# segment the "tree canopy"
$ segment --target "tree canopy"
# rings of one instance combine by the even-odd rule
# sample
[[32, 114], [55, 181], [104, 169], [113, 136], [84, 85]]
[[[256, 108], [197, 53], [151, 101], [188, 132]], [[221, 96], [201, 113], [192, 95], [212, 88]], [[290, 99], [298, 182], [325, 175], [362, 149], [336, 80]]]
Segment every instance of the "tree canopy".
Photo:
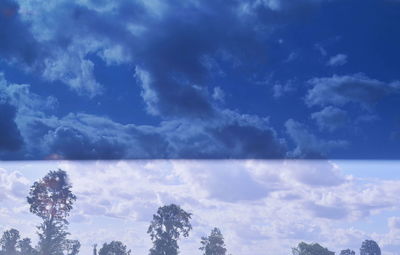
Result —
[[223, 236], [221, 232], [218, 228], [214, 228], [211, 232], [211, 234], [207, 237], [202, 237], [201, 240], [201, 244], [202, 246], [198, 249], [202, 250], [204, 255], [224, 255], [226, 254], [226, 250]]
[[155, 215], [153, 215], [153, 219], [148, 229], [147, 233], [149, 233], [152, 241], [153, 241], [153, 246], [150, 250], [150, 255], [177, 255], [179, 247], [177, 241], [181, 235], [188, 238], [189, 232], [192, 228], [190, 221], [191, 217], [191, 213], [188, 213], [175, 204], [171, 204], [171, 205], [160, 207]]
[[355, 252], [353, 250], [347, 249], [345, 250], [341, 250], [340, 255], [355, 255]]
[[60, 169], [56, 171], [51, 171], [42, 179], [34, 183], [30, 190], [27, 200], [30, 206], [30, 211], [45, 220], [64, 220], [68, 216], [76, 197], [71, 190], [71, 185], [68, 179], [67, 173]]
[[295, 255], [334, 255], [334, 252], [330, 251], [326, 248], [322, 247], [320, 244], [316, 243], [314, 243], [308, 244], [304, 242], [302, 242], [298, 244], [298, 246], [292, 249], [292, 254]]
[[101, 255], [128, 255], [132, 252], [131, 251], [126, 249], [128, 248], [120, 241], [113, 241], [109, 243], [104, 243], [98, 254]]
[[0, 240], [1, 248], [1, 253], [7, 255], [16, 255], [17, 253], [17, 249], [16, 251], [17, 245], [17, 244], [20, 238], [20, 234], [18, 230], [14, 229], [11, 229], [4, 232]]
[[39, 237], [38, 249], [39, 255], [74, 255], [79, 252], [80, 244], [77, 240], [68, 240], [67, 237], [69, 234], [67, 231], [68, 222], [66, 218], [71, 210], [76, 197], [71, 190], [72, 186], [69, 182], [67, 173], [60, 169], [56, 171], [51, 171], [39, 181], [34, 182], [30, 190], [27, 200], [30, 206], [30, 211], [44, 220], [37, 228]]
[[381, 251], [379, 246], [375, 241], [371, 240], [364, 240], [362, 244], [360, 250], [360, 255], [381, 255]]

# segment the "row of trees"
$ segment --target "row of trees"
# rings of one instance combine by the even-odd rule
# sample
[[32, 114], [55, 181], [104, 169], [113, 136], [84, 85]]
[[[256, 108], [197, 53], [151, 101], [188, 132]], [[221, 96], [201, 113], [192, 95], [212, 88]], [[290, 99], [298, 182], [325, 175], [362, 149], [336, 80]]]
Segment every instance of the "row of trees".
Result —
[[[67, 230], [69, 223], [67, 219], [77, 197], [71, 191], [71, 185], [65, 171], [64, 170], [51, 171], [43, 178], [33, 184], [26, 201], [30, 204], [30, 212], [41, 218], [43, 222], [36, 228], [39, 239], [37, 245], [33, 247], [29, 238], [21, 239], [19, 231], [15, 229], [11, 229], [4, 232], [0, 240], [1, 249], [0, 255], [78, 255], [81, 245], [79, 241], [68, 239], [69, 234]], [[179, 251], [178, 240], [182, 237], [188, 237], [192, 227], [190, 222], [192, 214], [185, 211], [175, 204], [171, 204], [159, 208], [153, 218], [147, 231], [153, 243], [153, 247], [149, 251], [149, 255], [177, 255]], [[225, 255], [227, 251], [222, 233], [218, 228], [213, 228], [209, 236], [201, 238], [200, 249], [204, 255]], [[131, 251], [121, 241], [112, 241], [108, 243], [104, 243], [98, 251], [96, 244], [93, 248], [93, 255], [130, 255]], [[293, 255], [333, 255], [334, 253], [316, 243], [309, 244], [303, 242], [291, 250]], [[381, 253], [378, 245], [372, 240], [364, 241], [360, 250], [360, 255], [380, 255]], [[340, 255], [355, 255], [354, 251], [348, 249], [341, 251]]]
[[[4, 232], [0, 242], [1, 248], [0, 255], [75, 255], [79, 253], [81, 245], [78, 240], [72, 240], [68, 239], [69, 234], [67, 230], [69, 223], [67, 219], [77, 197], [71, 191], [72, 187], [65, 171], [59, 169], [56, 171], [51, 171], [44, 177], [32, 185], [27, 200], [30, 206], [30, 212], [36, 215], [42, 219], [41, 223], [37, 228], [37, 232], [39, 239], [37, 246], [33, 247], [29, 238], [21, 239], [19, 231], [15, 229], [11, 229]], [[191, 217], [191, 213], [186, 212], [177, 205], [172, 204], [166, 206], [160, 207], [154, 215], [147, 232], [150, 236], [154, 246], [149, 251], [149, 255], [177, 255], [179, 251], [178, 240], [182, 237], [188, 237], [192, 226], [190, 222]], [[214, 228], [208, 237], [202, 237], [200, 250], [206, 255], [226, 254], [226, 250], [223, 236], [218, 228]], [[97, 252], [97, 245], [94, 245], [93, 252], [94, 255], [128, 255], [132, 253], [121, 241], [112, 241], [109, 243], [104, 243], [101, 248]]]
[[[292, 249], [292, 254], [295, 255], [334, 255], [335, 253], [331, 251], [317, 243], [313, 243], [309, 244], [302, 242], [300, 243], [299, 243], [297, 247], [293, 248]], [[365, 240], [362, 244], [360, 250], [360, 255], [381, 255], [381, 252], [380, 248], [376, 242], [372, 240]], [[344, 250], [341, 250], [340, 255], [355, 255], [355, 251], [348, 249]]]

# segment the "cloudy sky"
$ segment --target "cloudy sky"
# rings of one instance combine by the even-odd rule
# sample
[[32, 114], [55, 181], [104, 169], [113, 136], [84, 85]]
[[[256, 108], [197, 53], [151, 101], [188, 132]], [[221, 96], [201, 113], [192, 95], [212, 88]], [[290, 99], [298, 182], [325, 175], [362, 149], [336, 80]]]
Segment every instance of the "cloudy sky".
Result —
[[198, 249], [201, 236], [208, 235], [213, 227], [219, 227], [224, 235], [228, 250], [233, 255], [264, 254], [287, 255], [299, 241], [318, 242], [336, 252], [349, 247], [358, 252], [362, 240], [373, 239], [377, 241], [385, 255], [398, 255], [400, 248], [400, 196], [400, 161], [270, 161], [248, 160], [234, 161], [92, 161], [80, 162], [64, 161], [4, 162], [0, 170], [0, 202], [2, 206], [0, 212], [0, 231], [13, 227], [21, 231], [22, 236], [28, 236], [36, 240], [35, 227], [39, 222], [39, 218], [29, 213], [26, 197], [32, 183], [42, 177], [51, 169], [63, 168], [69, 174], [77, 200], [69, 220], [72, 237], [81, 240], [83, 254], [90, 254], [92, 244], [118, 239], [127, 244], [134, 254], [146, 254], [151, 246], [150, 238], [146, 232], [150, 221], [159, 206], [174, 203], [179, 204], [185, 210], [193, 214], [192, 219], [193, 230], [188, 238], [180, 241], [182, 254], [202, 254]]
[[[317, 241], [335, 251], [345, 248], [359, 249], [362, 239], [376, 239], [386, 255], [398, 255], [400, 248], [400, 178], [399, 165], [400, 153], [400, 96], [399, 51], [400, 0], [120, 0], [116, 1], [96, 0], [0, 0], [0, 161], [0, 230], [16, 226], [24, 235], [32, 237], [39, 219], [29, 214], [25, 198], [32, 182], [59, 167], [69, 172], [78, 200], [70, 219], [72, 235], [82, 241], [84, 252], [89, 252], [91, 245], [118, 238], [128, 244], [135, 254], [145, 254], [151, 245], [146, 230], [152, 215], [162, 204], [177, 203], [193, 214], [193, 230], [189, 238], [180, 243], [187, 255], [198, 253], [199, 239], [215, 226], [221, 228], [230, 251], [235, 255], [275, 253], [285, 255], [300, 241]], [[322, 159], [326, 161], [295, 161], [301, 159]], [[68, 161], [77, 159], [118, 161]], [[141, 159], [146, 161], [122, 161], [128, 159]], [[274, 158], [281, 161], [259, 161]]]
[[399, 107], [400, 78], [398, 70], [400, 55], [399, 46], [400, 2], [396, 0], [187, 0], [126, 0], [116, 1], [94, 0], [1, 0], [0, 8], [0, 159], [96, 159], [209, 158], [264, 158], [399, 159], [400, 117], [396, 111]]

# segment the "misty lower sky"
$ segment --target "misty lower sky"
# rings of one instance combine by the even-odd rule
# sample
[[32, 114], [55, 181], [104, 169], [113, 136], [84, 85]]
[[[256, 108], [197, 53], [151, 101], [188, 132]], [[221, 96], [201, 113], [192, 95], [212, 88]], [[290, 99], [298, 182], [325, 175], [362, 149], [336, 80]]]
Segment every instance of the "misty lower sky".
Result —
[[219, 227], [224, 235], [229, 253], [236, 255], [263, 255], [268, 254], [287, 255], [299, 241], [317, 242], [333, 251], [350, 248], [358, 252], [361, 242], [366, 239], [376, 240], [385, 255], [396, 255], [400, 249], [400, 171], [400, 161], [261, 161], [257, 160], [221, 161], [148, 160], [144, 161], [48, 161], [0, 162], [0, 232], [12, 227], [20, 230], [21, 236], [30, 237], [36, 242], [35, 227], [41, 221], [34, 215], [30, 214], [26, 199], [30, 186], [49, 171], [59, 168], [66, 170], [70, 177], [77, 200], [69, 218], [71, 238], [79, 239], [82, 244], [81, 254], [91, 254], [91, 245], [120, 239], [136, 254], [147, 254], [151, 245], [150, 238], [146, 232], [153, 215], [159, 206], [175, 203], [192, 214], [193, 229], [188, 238], [180, 241], [181, 254], [199, 254], [200, 238], [208, 234], [213, 227]]

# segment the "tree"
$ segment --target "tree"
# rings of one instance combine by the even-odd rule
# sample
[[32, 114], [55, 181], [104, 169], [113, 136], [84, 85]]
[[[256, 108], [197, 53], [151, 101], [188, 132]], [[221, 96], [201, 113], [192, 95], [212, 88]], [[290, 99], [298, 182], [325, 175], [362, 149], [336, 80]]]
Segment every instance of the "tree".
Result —
[[44, 222], [38, 226], [39, 242], [39, 253], [42, 255], [63, 255], [65, 250], [68, 246], [68, 240], [65, 238], [70, 234], [66, 231], [68, 223], [66, 219], [71, 209], [76, 197], [71, 191], [71, 185], [69, 182], [68, 177], [65, 171], [60, 169], [57, 171], [51, 171], [42, 179], [34, 183], [30, 190], [27, 200], [30, 205], [30, 211], [41, 218]]
[[102, 247], [99, 251], [99, 255], [128, 255], [131, 253], [131, 249], [127, 251], [127, 247], [122, 242], [118, 241], [113, 241], [109, 243], [110, 244], [104, 243]]
[[31, 240], [28, 238], [21, 239], [23, 240], [18, 241], [18, 247], [20, 251], [21, 255], [37, 255], [38, 253], [31, 245]]
[[347, 249], [346, 250], [342, 250], [340, 253], [340, 255], [355, 255], [355, 252], [353, 250]]
[[190, 221], [191, 217], [191, 213], [188, 213], [175, 204], [171, 204], [171, 205], [160, 207], [157, 212], [157, 214], [153, 215], [153, 219], [148, 229], [147, 233], [149, 233], [153, 242], [153, 248], [150, 249], [150, 255], [177, 255], [179, 247], [177, 241], [180, 237], [181, 234], [184, 237], [188, 237], [189, 232], [192, 228]]
[[362, 244], [360, 250], [360, 255], [381, 255], [381, 252], [380, 248], [376, 242], [372, 240], [364, 240]]
[[67, 255], [77, 255], [81, 246], [80, 242], [77, 240], [66, 240], [65, 244], [65, 248], [64, 248], [67, 253]]
[[17, 253], [16, 247], [19, 239], [20, 239], [20, 235], [18, 230], [14, 229], [11, 229], [4, 232], [0, 240], [1, 248], [1, 253], [5, 255], [16, 255]]
[[94, 244], [93, 247], [93, 255], [97, 255], [97, 244]]
[[202, 237], [201, 244], [202, 246], [198, 249], [202, 250], [204, 255], [224, 255], [226, 254], [226, 250], [223, 236], [218, 228], [214, 228], [211, 232], [210, 236], [206, 237]]
[[295, 255], [334, 255], [334, 252], [330, 251], [326, 248], [323, 247], [317, 243], [314, 243], [308, 244], [304, 242], [300, 242], [296, 248], [292, 248], [292, 254]]

